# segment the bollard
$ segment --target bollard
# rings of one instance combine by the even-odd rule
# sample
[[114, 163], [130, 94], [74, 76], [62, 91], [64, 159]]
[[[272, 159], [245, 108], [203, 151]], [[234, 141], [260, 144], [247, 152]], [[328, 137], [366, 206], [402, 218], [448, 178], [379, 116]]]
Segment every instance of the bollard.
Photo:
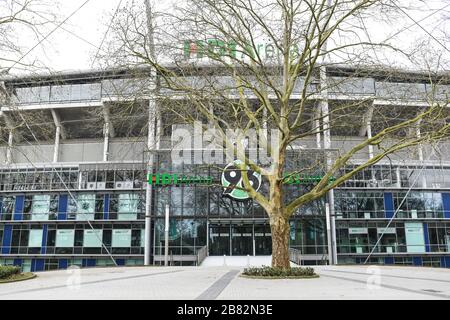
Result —
[[250, 267], [250, 255], [247, 255], [247, 267]]
[[226, 255], [222, 256], [224, 257], [223, 262], [223, 266], [227, 266], [226, 263]]

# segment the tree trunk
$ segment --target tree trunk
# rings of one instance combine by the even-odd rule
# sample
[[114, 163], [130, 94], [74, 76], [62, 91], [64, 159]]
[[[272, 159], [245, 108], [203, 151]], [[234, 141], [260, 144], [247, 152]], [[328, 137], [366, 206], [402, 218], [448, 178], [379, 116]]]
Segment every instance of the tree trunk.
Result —
[[274, 267], [286, 269], [290, 269], [289, 250], [289, 240], [290, 230], [289, 219], [287, 219], [281, 215], [276, 215], [271, 217], [270, 221], [272, 237], [272, 267]]

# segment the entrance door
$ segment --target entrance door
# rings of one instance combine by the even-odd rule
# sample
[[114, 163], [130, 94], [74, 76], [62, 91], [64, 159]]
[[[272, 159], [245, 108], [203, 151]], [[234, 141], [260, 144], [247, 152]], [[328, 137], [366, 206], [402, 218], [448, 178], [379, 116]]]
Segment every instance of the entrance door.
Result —
[[266, 255], [271, 255], [272, 250], [271, 235], [269, 223], [245, 222], [231, 222], [219, 222], [215, 223], [211, 222], [209, 226], [209, 255], [214, 256], [221, 256], [225, 255], [229, 256]]
[[266, 224], [255, 224], [254, 230], [255, 242], [255, 253], [257, 256], [260, 255], [271, 255], [272, 253], [272, 249], [271, 234], [270, 225]]
[[254, 255], [253, 248], [253, 227], [251, 224], [247, 225], [232, 225], [232, 256], [241, 256]]
[[209, 247], [210, 255], [215, 256], [221, 256], [230, 254], [230, 228], [229, 223], [225, 225], [210, 225], [210, 236]]

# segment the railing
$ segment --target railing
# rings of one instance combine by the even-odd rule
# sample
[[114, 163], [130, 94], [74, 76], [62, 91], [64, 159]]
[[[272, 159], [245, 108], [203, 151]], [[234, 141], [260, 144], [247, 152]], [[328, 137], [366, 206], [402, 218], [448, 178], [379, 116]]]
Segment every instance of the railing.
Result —
[[298, 265], [301, 265], [301, 251], [297, 249], [291, 248], [289, 248], [289, 260], [294, 263]]
[[321, 259], [320, 262], [321, 265], [327, 265], [329, 264], [328, 255], [329, 254], [323, 254]]
[[207, 256], [207, 246], [205, 246], [203, 247], [197, 251], [197, 258], [196, 265], [199, 266], [200, 266], [203, 261], [204, 261]]
[[[169, 264], [174, 265], [178, 262], [187, 262], [193, 265], [200, 265], [207, 256], [207, 246], [199, 247], [192, 247], [194, 246], [188, 247], [174, 246], [170, 247], [169, 258]], [[163, 263], [165, 259], [164, 250], [165, 252], [165, 246], [156, 246], [155, 249], [154, 261], [158, 263]]]

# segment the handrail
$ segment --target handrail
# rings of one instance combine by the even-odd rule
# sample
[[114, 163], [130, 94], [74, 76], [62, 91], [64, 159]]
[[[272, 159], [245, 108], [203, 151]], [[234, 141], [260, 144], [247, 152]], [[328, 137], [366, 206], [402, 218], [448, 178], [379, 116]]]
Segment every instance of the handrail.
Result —
[[207, 246], [205, 246], [203, 247], [197, 251], [197, 258], [196, 265], [199, 266], [204, 261], [207, 256]]
[[301, 251], [297, 249], [293, 248], [289, 248], [289, 260], [292, 262], [296, 263], [297, 265], [301, 265]]
[[329, 265], [330, 263], [328, 260], [328, 254], [325, 253], [322, 255], [321, 264], [325, 265]]

